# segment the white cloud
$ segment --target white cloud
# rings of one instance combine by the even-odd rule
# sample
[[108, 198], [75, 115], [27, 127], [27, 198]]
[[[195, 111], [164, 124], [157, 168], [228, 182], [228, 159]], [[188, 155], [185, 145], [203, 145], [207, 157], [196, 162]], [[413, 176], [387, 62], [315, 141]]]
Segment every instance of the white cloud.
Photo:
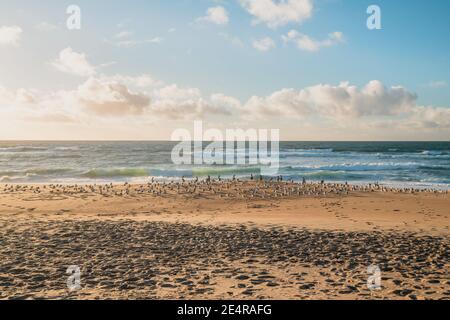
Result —
[[276, 45], [274, 41], [269, 37], [264, 37], [266, 38], [261, 38], [263, 39], [253, 41], [253, 47], [258, 50], [261, 51], [265, 52], [270, 50], [271, 49], [276, 47]]
[[36, 103], [38, 98], [37, 99], [38, 93], [36, 89], [30, 89], [20, 88], [16, 90], [10, 90], [4, 87], [0, 86], [0, 103], [5, 107], [15, 106], [19, 106]]
[[413, 108], [411, 116], [407, 123], [408, 127], [425, 128], [450, 128], [450, 108], [436, 108], [432, 107], [418, 106], [420, 107]]
[[106, 118], [130, 116], [142, 116], [147, 110], [150, 104], [151, 99], [150, 95], [145, 92], [131, 89], [131, 85], [137, 87], [149, 84], [151, 78], [146, 75], [136, 77], [116, 75], [112, 77], [90, 77], [79, 86], [73, 90], [65, 90], [50, 92], [46, 92], [21, 88], [14, 91], [8, 90], [0, 86], [0, 102], [5, 109], [9, 109], [25, 118], [41, 121], [48, 120], [64, 122], [74, 122], [78, 119], [92, 119], [92, 115], [99, 117]]
[[64, 123], [68, 124], [75, 123], [77, 122], [76, 118], [75, 118], [70, 115], [62, 113], [45, 113], [43, 114], [36, 114], [26, 115], [22, 118], [25, 120], [33, 122], [55, 123]]
[[308, 19], [312, 16], [313, 8], [313, 4], [311, 0], [287, 0], [283, 1], [265, 0], [240, 0], [241, 5], [252, 15], [255, 17], [254, 23], [266, 23], [270, 28], [274, 28], [285, 25], [289, 23], [300, 23]]
[[201, 95], [199, 88], [180, 88], [175, 84], [173, 84], [160, 89], [157, 91], [157, 95], [160, 100], [169, 101], [174, 101], [178, 102], [183, 101], [192, 101], [200, 99]]
[[50, 32], [58, 29], [58, 26], [55, 25], [44, 21], [39, 23], [34, 27], [39, 31], [46, 32]]
[[149, 105], [150, 101], [150, 97], [143, 93], [139, 93], [133, 92], [125, 85], [116, 81], [104, 79], [89, 78], [86, 82], [79, 86], [75, 93], [75, 95], [78, 101], [88, 112], [102, 116], [113, 116], [136, 115], [143, 114], [145, 110]]
[[267, 125], [277, 124], [281, 121], [295, 121], [302, 118], [301, 125], [322, 130], [326, 133], [353, 130], [373, 130], [368, 132], [375, 133], [382, 128], [385, 135], [389, 132], [413, 136], [419, 132], [426, 132], [435, 138], [450, 133], [450, 108], [417, 105], [417, 96], [405, 88], [398, 86], [387, 87], [382, 82], [374, 80], [361, 87], [344, 82], [338, 85], [321, 84], [299, 89], [287, 88], [276, 91], [266, 96], [253, 96], [244, 103], [234, 97], [219, 92], [206, 97], [198, 88], [181, 87], [175, 84], [159, 87], [160, 82], [147, 75], [136, 76], [116, 75], [112, 76], [91, 77], [73, 90], [46, 92], [22, 88], [13, 91], [0, 86], [0, 111], [3, 117], [5, 110], [30, 121], [42, 121], [68, 123], [82, 122], [92, 122], [100, 118], [104, 121], [113, 121], [108, 119], [132, 116], [128, 125], [133, 127], [134, 121], [149, 121], [161, 119], [179, 120], [208, 119], [212, 121], [229, 121], [224, 119], [242, 119], [249, 121], [267, 121]]
[[316, 40], [310, 37], [295, 30], [290, 30], [287, 34], [282, 36], [283, 41], [286, 43], [291, 42], [295, 43], [298, 49], [313, 52], [317, 51], [325, 47], [330, 47], [344, 42], [344, 37], [343, 33], [338, 31], [330, 33], [326, 39], [322, 40]]
[[3, 107], [9, 107], [7, 106], [13, 102], [14, 102], [15, 98], [15, 94], [14, 94], [9, 90], [6, 88], [2, 86], [0, 86], [0, 102]]
[[118, 33], [114, 36], [117, 39], [129, 38], [134, 34], [130, 31], [122, 31]]
[[153, 79], [150, 75], [144, 74], [136, 76], [132, 76], [124, 75], [116, 74], [118, 75], [110, 76], [105, 76], [106, 80], [111, 80], [128, 85], [134, 87], [143, 88], [147, 88], [159, 86], [163, 85], [163, 82], [158, 80]]
[[84, 77], [88, 77], [93, 75], [96, 73], [95, 68], [88, 62], [85, 53], [78, 53], [72, 50], [72, 48], [68, 47], [60, 52], [59, 56], [52, 64], [55, 68], [62, 72], [70, 74]]
[[[175, 84], [159, 87], [163, 82], [155, 80], [148, 75], [135, 76], [116, 75], [110, 76], [91, 77], [73, 90], [63, 90], [55, 92], [41, 92], [25, 89], [20, 89], [12, 91], [0, 86], [0, 104], [5, 108], [9, 108], [17, 113], [17, 108], [22, 109], [21, 115], [29, 120], [34, 119], [41, 121], [53, 119], [55, 122], [58, 118], [63, 122], [73, 122], [77, 119], [96, 119], [91, 116], [103, 118], [119, 118], [127, 116], [156, 119], [191, 119], [213, 115], [230, 115], [240, 102], [236, 99], [220, 94], [211, 95], [210, 99], [204, 98], [198, 88], [181, 88]], [[58, 115], [68, 115], [67, 119]]]
[[153, 96], [153, 100], [150, 108], [152, 115], [159, 117], [163, 117], [171, 119], [192, 119], [205, 116], [211, 114], [230, 115], [231, 111], [228, 105], [220, 103], [224, 101], [221, 96], [212, 96], [212, 102], [205, 99], [198, 88], [180, 88], [175, 83], [155, 91]]
[[158, 44], [162, 42], [164, 38], [160, 37], [156, 37], [144, 39], [138, 39], [134, 36], [134, 32], [127, 30], [122, 30], [117, 33], [113, 36], [111, 40], [105, 39], [104, 41], [115, 46], [129, 48], [134, 47], [145, 44]]
[[322, 84], [305, 88], [300, 90], [292, 89], [283, 89], [274, 93], [267, 97], [259, 97], [255, 96], [250, 99], [244, 107], [246, 111], [256, 115], [265, 116], [296, 116], [301, 118], [318, 116], [332, 119], [345, 118], [358, 118], [374, 116], [397, 116], [405, 114], [411, 114], [416, 106], [416, 102], [417, 96], [402, 87], [395, 87], [387, 88], [379, 81], [371, 81], [361, 89], [346, 82], [344, 82], [337, 86]]
[[16, 91], [16, 95], [15, 99], [18, 103], [23, 104], [32, 104], [36, 102], [37, 100], [37, 95], [35, 90], [20, 88]]
[[449, 86], [447, 85], [449, 84], [445, 81], [433, 81], [429, 83], [428, 86], [432, 88], [441, 88]]
[[18, 46], [23, 30], [18, 26], [3, 26], [1, 27], [0, 28], [0, 45], [7, 45]]
[[218, 35], [223, 38], [227, 41], [233, 45], [241, 48], [245, 46], [244, 43], [239, 37], [231, 35], [227, 33], [222, 32], [218, 34]]
[[76, 118], [70, 109], [66, 108], [65, 96], [68, 96], [68, 92], [45, 92], [34, 89], [22, 88], [15, 90], [9, 90], [0, 86], [0, 102], [3, 108], [0, 108], [0, 112], [4, 113], [2, 117], [11, 119], [16, 118], [32, 122], [36, 121], [43, 122], [74, 122]]
[[241, 102], [237, 99], [233, 97], [225, 95], [221, 93], [214, 93], [216, 94], [212, 94], [210, 98], [211, 104], [216, 110], [221, 110], [219, 113], [230, 115], [237, 112], [238, 111], [240, 111], [242, 107]]
[[223, 7], [222, 6], [218, 6], [216, 7], [212, 7], [207, 9], [206, 16], [198, 18], [196, 21], [199, 22], [208, 22], [213, 23], [219, 25], [227, 25], [229, 21], [229, 18], [227, 10]]
[[[115, 38], [113, 41], [109, 40], [105, 40], [106, 42], [111, 44], [115, 46], [129, 48], [134, 47], [145, 44], [159, 44], [163, 41], [163, 37], [155, 37], [147, 39], [141, 40], [130, 38], [131, 34], [120, 33], [115, 35], [116, 40]], [[116, 37], [119, 36], [119, 38]]]

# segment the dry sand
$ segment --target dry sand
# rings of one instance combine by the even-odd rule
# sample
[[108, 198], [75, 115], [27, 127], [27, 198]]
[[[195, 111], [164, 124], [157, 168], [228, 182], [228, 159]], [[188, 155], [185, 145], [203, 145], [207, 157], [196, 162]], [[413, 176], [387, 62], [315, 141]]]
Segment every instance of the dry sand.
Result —
[[[391, 299], [450, 299], [449, 254], [450, 195], [446, 192], [417, 192], [330, 185], [301, 185], [288, 183], [236, 182], [190, 183], [180, 185], [132, 185], [107, 187], [103, 186], [0, 186], [0, 299], [95, 299]], [[81, 268], [81, 289], [70, 293], [67, 287], [67, 267], [76, 264]], [[369, 290], [367, 285], [369, 265], [377, 265], [381, 270], [381, 289]]]

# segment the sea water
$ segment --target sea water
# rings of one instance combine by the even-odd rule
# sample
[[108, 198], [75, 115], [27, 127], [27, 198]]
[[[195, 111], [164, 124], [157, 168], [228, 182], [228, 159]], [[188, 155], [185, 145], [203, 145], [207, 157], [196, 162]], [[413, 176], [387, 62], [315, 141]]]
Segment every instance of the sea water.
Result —
[[[216, 177], [229, 178], [234, 176], [243, 178], [259, 174], [260, 168], [254, 165], [174, 165], [171, 159], [171, 152], [176, 143], [172, 142], [28, 142], [0, 142], [0, 183], [76, 183], [145, 182], [154, 178], [162, 180], [211, 176]], [[370, 183], [377, 182], [389, 185], [439, 188], [447, 189], [450, 185], [450, 142], [280, 142], [279, 158], [280, 162], [278, 174], [287, 179], [317, 181], [360, 183]], [[234, 150], [239, 153], [247, 150]]]

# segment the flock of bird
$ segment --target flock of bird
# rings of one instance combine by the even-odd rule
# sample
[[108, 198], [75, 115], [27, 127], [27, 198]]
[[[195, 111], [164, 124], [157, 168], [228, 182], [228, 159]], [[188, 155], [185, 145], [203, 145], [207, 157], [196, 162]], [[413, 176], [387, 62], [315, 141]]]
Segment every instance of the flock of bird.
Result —
[[300, 183], [292, 180], [284, 181], [282, 176], [274, 178], [255, 178], [253, 175], [246, 179], [238, 179], [234, 177], [230, 179], [222, 179], [219, 175], [216, 179], [209, 176], [204, 179], [187, 179], [183, 178], [170, 181], [157, 181], [153, 178], [147, 184], [130, 184], [126, 182], [122, 184], [111, 184], [69, 185], [59, 184], [35, 185], [7, 184], [0, 188], [4, 193], [31, 192], [37, 194], [46, 193], [59, 195], [96, 194], [107, 196], [128, 196], [148, 194], [158, 196], [176, 195], [193, 196], [217, 196], [221, 198], [251, 198], [262, 199], [283, 198], [303, 196], [347, 195], [352, 192], [386, 192], [412, 194], [421, 193], [447, 194], [449, 190], [444, 190], [388, 187], [377, 183], [362, 185], [355, 185], [344, 183], [308, 182], [304, 179]]

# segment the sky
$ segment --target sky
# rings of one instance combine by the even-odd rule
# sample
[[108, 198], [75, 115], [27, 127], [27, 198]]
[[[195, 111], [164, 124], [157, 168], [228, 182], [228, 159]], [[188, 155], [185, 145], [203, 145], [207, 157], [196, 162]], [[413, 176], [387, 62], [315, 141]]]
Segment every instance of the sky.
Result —
[[[222, 130], [238, 128], [280, 129], [281, 140], [450, 140], [450, 19], [450, 2], [438, 0], [425, 1], [353, 0], [151, 0], [104, 0], [88, 1], [76, 0], [10, 1], [0, 0], [0, 140], [169, 140], [173, 131], [179, 128], [193, 129], [194, 120], [203, 120], [204, 127]], [[381, 13], [381, 29], [370, 30], [367, 25], [369, 5], [377, 5]], [[68, 29], [67, 21], [74, 17], [66, 9], [75, 4], [80, 10], [80, 29]]]

